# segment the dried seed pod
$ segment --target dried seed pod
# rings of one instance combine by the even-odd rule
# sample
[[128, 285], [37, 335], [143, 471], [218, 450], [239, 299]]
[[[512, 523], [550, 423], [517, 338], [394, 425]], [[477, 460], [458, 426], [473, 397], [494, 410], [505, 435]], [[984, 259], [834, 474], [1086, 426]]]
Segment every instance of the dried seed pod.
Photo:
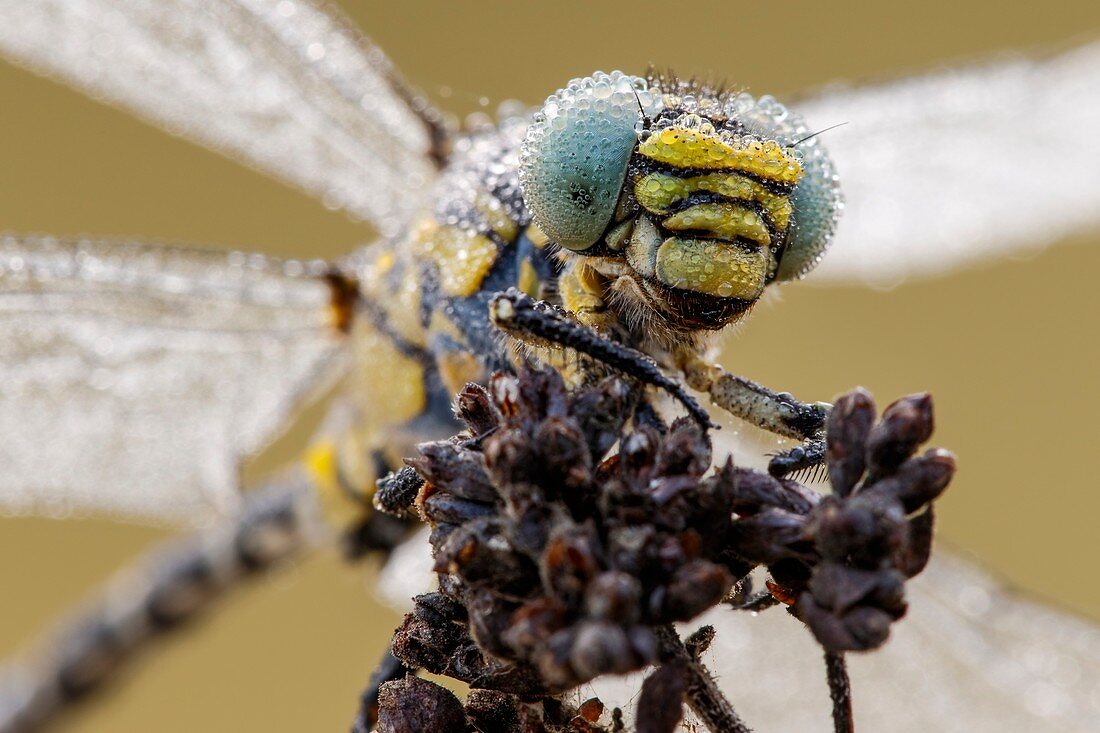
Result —
[[378, 733], [450, 733], [466, 730], [467, 720], [461, 703], [450, 691], [431, 682], [409, 675], [403, 679], [385, 683], [380, 687]]

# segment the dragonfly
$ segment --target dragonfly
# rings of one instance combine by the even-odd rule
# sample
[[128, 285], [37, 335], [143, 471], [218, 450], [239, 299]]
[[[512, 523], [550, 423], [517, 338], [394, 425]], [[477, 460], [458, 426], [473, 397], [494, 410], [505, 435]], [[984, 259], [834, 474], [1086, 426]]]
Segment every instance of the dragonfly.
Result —
[[[130, 585], [79, 630], [111, 635], [112, 652], [188, 615], [235, 580], [309, 542], [316, 495], [344, 521], [379, 522], [358, 493], [420, 439], [452, 433], [441, 414], [449, 389], [493, 366], [500, 344], [480, 320], [465, 313], [422, 323], [425, 282], [409, 275], [399, 244], [433, 266], [452, 313], [486, 306], [493, 289], [516, 285], [538, 292], [561, 259], [541, 258], [559, 201], [533, 213], [516, 183], [533, 112], [512, 106], [493, 125], [457, 130], [405, 83], [379, 49], [329, 7], [293, 0], [53, 1], [0, 3], [0, 50], [9, 57], [292, 184], [376, 226], [381, 240], [337, 262], [278, 261], [248, 253], [211, 253], [132, 242], [6, 235], [0, 241], [0, 292], [4, 374], [0, 505], [8, 512], [63, 516], [89, 513], [188, 526], [223, 520]], [[774, 280], [795, 279], [833, 242], [809, 277], [831, 282], [892, 282], [997, 257], [1100, 224], [1096, 168], [1070, 165], [1056, 179], [1025, 161], [1037, 160], [1055, 133], [1076, 130], [1074, 155], [1100, 160], [1091, 131], [1100, 118], [1096, 85], [1100, 48], [1086, 46], [1046, 60], [1002, 62], [886, 84], [836, 90], [803, 101], [799, 118], [769, 99], [768, 118], [789, 121], [783, 144], [769, 150], [747, 130], [730, 130], [726, 145], [811, 172], [830, 193], [834, 166], [847, 203], [832, 233], [839, 198], [828, 198], [803, 266], [783, 274], [781, 253], [760, 249], [743, 301]], [[860, 715], [873, 730], [973, 729], [1085, 730], [1095, 726], [1098, 644], [1093, 628], [1069, 616], [1014, 597], [972, 564], [950, 558], [929, 570], [912, 601], [913, 610], [885, 651], [854, 662], [856, 684], [872, 701]], [[747, 698], [768, 702], [763, 719], [808, 730], [825, 717], [799, 703], [818, 678], [800, 678], [796, 644], [790, 662], [778, 662], [771, 639], [785, 633], [765, 614], [748, 635], [733, 627], [727, 632], [745, 669], [776, 669], [775, 676], [730, 674]], [[0, 720], [12, 727], [54, 708], [117, 662], [63, 653], [21, 679], [0, 708]], [[340, 396], [303, 465], [242, 493], [239, 469], [307, 404], [336, 384]], [[610, 277], [607, 263], [593, 274], [576, 264], [567, 302], [598, 325], [608, 303], [593, 303], [591, 280]], [[660, 122], [650, 90], [615, 77], [626, 111]], [[772, 188], [750, 193], [774, 223], [793, 191], [772, 180]], [[574, 262], [595, 261], [589, 238], [560, 230], [557, 242]], [[742, 236], [753, 227], [724, 208], [718, 216]], [[683, 344], [667, 333], [646, 348], [664, 354]], [[84, 633], [66, 649], [105, 651]], [[861, 122], [810, 139], [813, 131], [846, 119]], [[1073, 680], [1056, 684], [1050, 670], [1078, 669]], [[759, 110], [762, 100], [742, 99], [744, 113]], [[913, 710], [914, 689], [928, 702]], [[706, 138], [705, 119], [690, 126]], [[537, 160], [555, 154], [535, 146]]]

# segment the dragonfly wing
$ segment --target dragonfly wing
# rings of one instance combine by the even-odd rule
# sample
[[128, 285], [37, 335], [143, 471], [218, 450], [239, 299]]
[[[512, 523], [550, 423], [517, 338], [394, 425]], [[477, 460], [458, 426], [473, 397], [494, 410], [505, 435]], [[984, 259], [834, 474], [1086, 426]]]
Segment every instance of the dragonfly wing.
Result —
[[946, 272], [966, 264], [1002, 257], [1013, 252], [1038, 249], [1068, 235], [1100, 226], [1100, 77], [1100, 42], [1045, 60], [1014, 59], [870, 86], [832, 90], [799, 105], [807, 120], [819, 130], [841, 122], [845, 125], [823, 133], [822, 142], [834, 159], [847, 204], [833, 246], [811, 278], [818, 281], [854, 281], [888, 286], [910, 276]]
[[172, 132], [241, 160], [321, 198], [329, 206], [369, 220], [388, 234], [421, 202], [420, 195], [433, 174], [431, 130], [425, 120], [435, 114], [409, 93], [382, 52], [336, 13], [307, 0], [34, 0], [0, 0], [0, 54], [130, 111]]
[[[854, 712], [857, 730], [921, 733], [928, 731], [1083, 733], [1100, 729], [1100, 632], [1094, 625], [1009, 592], [974, 564], [941, 551], [922, 576], [910, 584], [908, 617], [897, 623], [885, 647], [870, 654], [847, 654], [852, 683]], [[821, 649], [802, 625], [778, 608], [756, 615], [717, 608], [681, 630], [687, 632], [707, 623], [717, 627], [716, 637], [704, 660], [744, 720], [763, 729], [830, 733], [833, 729]], [[592, 687], [608, 704], [630, 704], [642, 681], [634, 676], [626, 678], [601, 678]]]
[[75, 241], [0, 235], [0, 512], [64, 516], [91, 512], [144, 520], [194, 523], [236, 510], [240, 460], [263, 447], [304, 400], [320, 391], [340, 369], [343, 339], [334, 325], [329, 284], [303, 263], [273, 261], [259, 256], [167, 248], [128, 242]]
[[[853, 703], [860, 729], [894, 731], [963, 730], [978, 733], [1024, 730], [1042, 733], [1095, 731], [1100, 723], [1100, 631], [1080, 619], [1015, 595], [970, 562], [943, 552], [911, 586], [909, 615], [898, 623], [885, 647], [873, 653], [848, 655], [853, 687]], [[771, 611], [752, 618], [723, 617], [714, 652], [715, 663], [732, 695], [754, 709], [753, 720], [766, 716], [783, 729], [828, 731], [828, 700], [820, 651], [808, 632], [785, 614]]]

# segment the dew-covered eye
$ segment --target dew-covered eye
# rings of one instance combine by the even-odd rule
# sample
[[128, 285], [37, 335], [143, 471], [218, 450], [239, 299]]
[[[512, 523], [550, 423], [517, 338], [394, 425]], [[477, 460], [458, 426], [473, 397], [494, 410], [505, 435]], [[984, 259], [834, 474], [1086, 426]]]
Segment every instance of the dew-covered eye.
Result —
[[599, 72], [589, 77], [574, 80], [549, 98], [528, 129], [521, 151], [520, 179], [525, 203], [532, 213], [536, 225], [553, 241], [569, 250], [584, 251], [597, 242], [610, 222], [625, 179], [628, 163], [637, 141], [636, 129], [644, 109], [646, 115], [654, 114], [660, 95], [650, 95], [644, 79], [615, 72], [608, 74]]
[[775, 278], [781, 281], [798, 279], [809, 273], [821, 260], [832, 239], [843, 203], [837, 176], [830, 158], [820, 144], [814, 139], [802, 148], [804, 177], [791, 194], [791, 202], [793, 209], [791, 228], [786, 248]]

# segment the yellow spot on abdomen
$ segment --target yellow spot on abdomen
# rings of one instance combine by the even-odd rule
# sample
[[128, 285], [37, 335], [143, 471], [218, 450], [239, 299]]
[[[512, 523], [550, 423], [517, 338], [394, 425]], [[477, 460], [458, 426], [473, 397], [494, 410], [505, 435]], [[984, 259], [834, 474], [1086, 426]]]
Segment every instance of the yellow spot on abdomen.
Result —
[[303, 460], [306, 468], [312, 480], [322, 489], [338, 489], [336, 453], [335, 445], [330, 441], [319, 441], [309, 448]]
[[452, 226], [445, 226], [432, 222], [423, 223], [417, 233], [417, 247], [434, 262], [438, 270], [441, 290], [448, 296], [467, 297], [475, 294], [498, 257], [498, 247], [493, 241], [478, 233]]
[[318, 492], [321, 507], [325, 518], [331, 526], [342, 527], [361, 517], [371, 507], [364, 501], [357, 501], [348, 494], [340, 484], [338, 461], [338, 449], [333, 441], [321, 440], [310, 447], [303, 459], [303, 463]]

